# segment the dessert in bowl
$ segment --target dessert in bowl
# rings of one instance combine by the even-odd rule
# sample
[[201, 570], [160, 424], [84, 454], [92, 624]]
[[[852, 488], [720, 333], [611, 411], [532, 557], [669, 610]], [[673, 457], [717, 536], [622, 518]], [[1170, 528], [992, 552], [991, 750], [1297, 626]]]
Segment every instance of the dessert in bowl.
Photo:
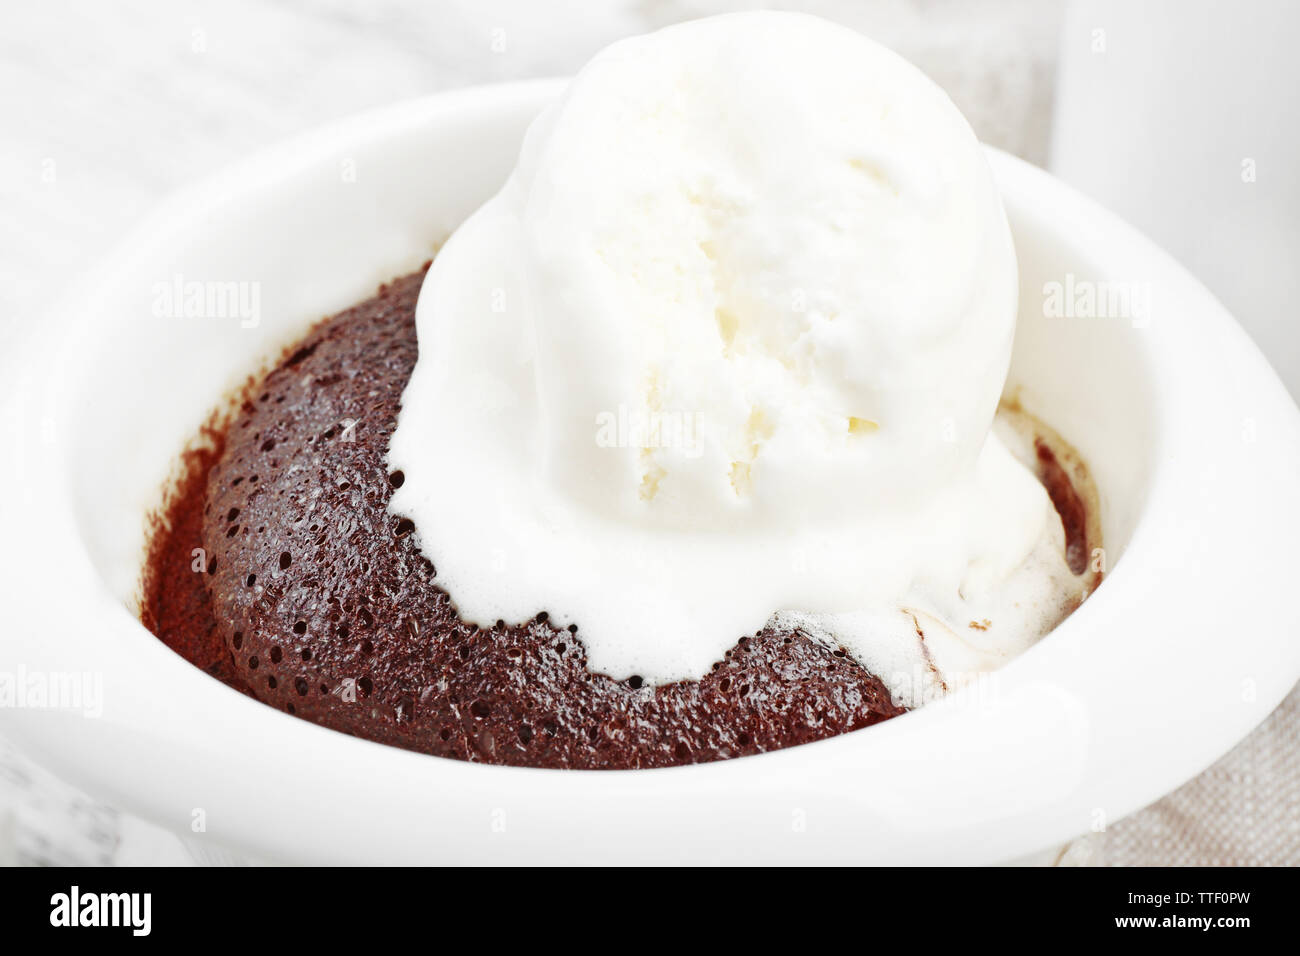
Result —
[[[1296, 649], [1284, 640], [1289, 553], [1260, 551], [1264, 529], [1295, 529], [1297, 505], [1284, 483], [1296, 465], [1296, 411], [1251, 345], [1202, 288], [1131, 231], [1038, 171], [998, 154], [989, 155], [1019, 256], [1020, 310], [1005, 393], [1068, 439], [1095, 478], [1107, 580], [1044, 640], [984, 679], [871, 729], [740, 759], [629, 773], [544, 772], [437, 760], [327, 731], [234, 693], [158, 644], [136, 619], [149, 516], [178, 455], [223, 395], [237, 394], [265, 362], [291, 361], [315, 320], [367, 298], [382, 281], [412, 271], [508, 178], [524, 129], [563, 85], [529, 84], [440, 97], [369, 115], [289, 145], [180, 200], [72, 297], [20, 391], [20, 458], [10, 478], [21, 555], [8, 554], [7, 580], [22, 586], [28, 611], [5, 642], [5, 662], [45, 672], [99, 671], [105, 678], [103, 719], [60, 712], [5, 713], [10, 730], [63, 769], [136, 809], [181, 828], [203, 806], [214, 839], [279, 858], [527, 858], [561, 851], [587, 859], [622, 859], [629, 851], [669, 859], [981, 860], [1027, 852], [1139, 807], [1200, 769], [1258, 721], [1296, 680]], [[1155, 292], [1150, 315], [1055, 317], [1042, 309], [1045, 285], [1146, 281]], [[154, 310], [158, 284], [180, 281], [257, 282], [259, 315], [189, 316]], [[611, 675], [630, 694], [654, 694], [662, 682]], [[284, 642], [279, 663], [311, 646]], [[1221, 553], [1257, 554], [1250, 562], [1220, 562]], [[347, 836], [323, 845], [323, 831]]]
[[[912, 66], [857, 34], [808, 17], [760, 14], [702, 20], [622, 42], [597, 56], [530, 128], [515, 169], [501, 190], [456, 230], [429, 268], [401, 278], [297, 340], [212, 426], [155, 538], [141, 613], [160, 638], [260, 700], [323, 725], [442, 756], [556, 768], [633, 769], [760, 753], [878, 723], [995, 667], [1048, 631], [1097, 586], [1104, 561], [1098, 498], [1083, 460], [1059, 435], [1021, 409], [994, 416], [1010, 355], [1018, 279], [1009, 229], [976, 137], [944, 94]], [[774, 77], [765, 67], [779, 52], [800, 66], [796, 78]]]

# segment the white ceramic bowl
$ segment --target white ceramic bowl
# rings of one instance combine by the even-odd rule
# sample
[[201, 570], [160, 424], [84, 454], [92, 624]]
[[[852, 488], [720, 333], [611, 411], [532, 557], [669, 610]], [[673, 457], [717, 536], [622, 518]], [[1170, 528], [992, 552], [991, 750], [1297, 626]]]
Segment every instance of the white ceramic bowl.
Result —
[[[141, 626], [133, 613], [147, 511], [154, 506], [178, 453], [220, 396], [321, 316], [366, 296], [380, 281], [416, 266], [509, 172], [525, 125], [560, 87], [541, 81], [434, 96], [356, 117], [274, 149], [175, 199], [75, 291], [34, 337], [20, 383], [6, 383], [6, 466], [0, 473], [0, 500], [7, 510], [0, 580], [5, 596], [0, 671], [32, 680], [87, 672], [103, 676], [103, 716], [58, 709], [0, 708], [0, 730], [58, 772], [125, 808], [188, 835], [202, 818], [205, 841], [279, 861], [989, 862], [1033, 852], [1128, 814], [1192, 777], [1240, 739], [1284, 697], [1300, 674], [1294, 583], [1300, 579], [1300, 415], [1255, 347], [1205, 289], [1136, 232], [1037, 169], [1001, 154], [990, 154], [1016, 236], [1022, 275], [1022, 309], [1010, 387], [1081, 449], [1100, 484], [1109, 573], [1099, 591], [1057, 630], [990, 680], [875, 728], [767, 755], [675, 769], [623, 772], [563, 772], [476, 765], [403, 752], [322, 729], [240, 696], [171, 653]], [[258, 283], [261, 322], [154, 315], [159, 285], [177, 278]], [[1146, 282], [1154, 303], [1149, 320], [1045, 317], [1044, 283]]]

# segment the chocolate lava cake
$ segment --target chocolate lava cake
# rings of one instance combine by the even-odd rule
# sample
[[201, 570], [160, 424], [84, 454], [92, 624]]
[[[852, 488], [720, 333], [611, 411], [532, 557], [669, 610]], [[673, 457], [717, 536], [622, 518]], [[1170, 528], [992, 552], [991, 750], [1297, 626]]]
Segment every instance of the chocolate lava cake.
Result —
[[[388, 511], [389, 497], [405, 476], [386, 468], [386, 450], [417, 355], [415, 311], [423, 270], [382, 286], [375, 297], [319, 324], [262, 379], [249, 385], [234, 413], [207, 429], [185, 459], [183, 476], [156, 521], [144, 581], [141, 618], [156, 635], [191, 662], [256, 699], [307, 720], [357, 736], [422, 752], [473, 761], [555, 768], [645, 768], [714, 760], [778, 749], [868, 726], [902, 713], [883, 684], [843, 651], [798, 633], [768, 629], [738, 641], [703, 679], [653, 687], [636, 677], [618, 681], [588, 669], [580, 630], [554, 627], [544, 613], [523, 625], [480, 628], [462, 620], [415, 541], [413, 522]], [[1038, 445], [1039, 472], [1065, 522], [1071, 568], [1078, 574], [1089, 551], [1087, 509], [1050, 448]]]

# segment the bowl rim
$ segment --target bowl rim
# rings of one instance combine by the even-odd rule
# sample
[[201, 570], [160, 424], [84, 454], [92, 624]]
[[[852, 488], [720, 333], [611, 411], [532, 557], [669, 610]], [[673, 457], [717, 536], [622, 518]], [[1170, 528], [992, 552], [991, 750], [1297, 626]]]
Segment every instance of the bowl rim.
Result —
[[[1109, 260], [1139, 262], [1187, 315], [1182, 335], [1169, 335], [1154, 352], [1160, 446], [1145, 509], [1120, 560], [1093, 597], [1037, 646], [997, 671], [998, 701], [991, 707], [971, 688], [870, 729], [740, 760], [626, 772], [558, 771], [464, 763], [407, 752], [327, 730], [262, 705], [209, 678], [149, 635], [127, 608], [99, 587], [99, 574], [83, 551], [67, 488], [74, 450], [48, 447], [24, 410], [34, 405], [58, 421], [72, 392], [61, 370], [63, 348], [77, 348], [105, 284], [203, 221], [205, 212], [320, 161], [339, 140], [392, 139], [424, 124], [472, 114], [488, 124], [498, 108], [553, 99], [566, 81], [549, 78], [439, 93], [357, 114], [277, 144], [173, 196], [70, 291], [23, 348], [22, 375], [4, 400], [26, 465], [0, 474], [0, 498], [26, 504], [13, 514], [11, 540], [25, 543], [0, 555], [0, 577], [13, 606], [34, 607], [0, 634], [0, 668], [97, 669], [126, 697], [100, 720], [0, 707], [0, 727], [39, 761], [115, 803], [174, 830], [191, 829], [183, 808], [211, 803], [205, 839], [277, 860], [424, 861], [432, 860], [626, 862], [630, 840], [642, 859], [684, 861], [992, 862], [1059, 843], [1088, 829], [1099, 807], [1111, 821], [1140, 808], [1199, 773], [1260, 723], [1300, 678], [1300, 649], [1257, 634], [1233, 644], [1213, 664], [1221, 674], [1258, 673], [1253, 699], [1207, 716], [1207, 702], [1175, 684], [1185, 678], [1204, 689], [1206, 661], [1179, 667], [1180, 637], [1228, 628], [1258, 631], [1295, 618], [1283, 601], [1298, 561], [1275, 548], [1273, 566], [1214, 567], [1153, 581], [1147, 570], [1172, 563], [1188, 540], [1180, 513], [1203, 489], [1187, 467], [1197, 433], [1190, 420], [1213, 416], [1224, 392], [1182, 367], [1231, 366], [1252, 389], [1231, 407], [1256, 407], [1277, 437], [1252, 462], [1282, 476], [1300, 471], [1300, 414], [1255, 345], [1206, 289], [1137, 231], [1036, 167], [990, 149], [998, 185], [1032, 214], [1070, 225]], [[1196, 534], [1236, 544], [1232, 524], [1300, 530], [1300, 503], [1267, 492], [1286, 487], [1239, 466], [1219, 468], [1213, 491], [1242, 498], [1237, 511], [1203, 515]], [[1145, 658], [1171, 655], [1173, 675], [1109, 674], [1099, 651], [1121, 651], [1118, 633], [1140, 629]], [[1043, 726], [997, 750], [970, 730], [1041, 719]], [[41, 641], [40, 609], [50, 604], [69, 618], [60, 641]], [[1143, 696], [1123, 718], [1098, 705], [1100, 689]], [[1024, 789], [1014, 806], [992, 806], [972, 795], [1008, 796], [1001, 757]], [[345, 842], [324, 846], [320, 834], [341, 821], [349, 828]], [[1174, 602], [1189, 596], [1219, 596], [1194, 614]], [[808, 814], [802, 840], [789, 839], [791, 812]], [[82, 602], [60, 600], [68, 583], [88, 589]], [[57, 560], [60, 585], [32, 571]], [[1155, 757], [1136, 743], [1153, 735], [1165, 741]], [[497, 839], [507, 809], [516, 840]], [[870, 786], [880, 773], [889, 774], [889, 788]], [[1054, 746], [1072, 755], [1053, 764]]]

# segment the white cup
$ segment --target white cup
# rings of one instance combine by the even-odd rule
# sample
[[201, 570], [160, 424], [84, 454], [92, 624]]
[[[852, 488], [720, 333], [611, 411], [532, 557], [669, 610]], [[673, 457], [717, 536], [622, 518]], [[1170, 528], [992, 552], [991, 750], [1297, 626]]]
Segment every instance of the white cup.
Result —
[[1209, 286], [1253, 336], [1295, 397], [1300, 395], [1300, 66], [1300, 5], [1290, 0], [1246, 0], [1229, 4], [1211, 0], [1092, 0], [1071, 3], [1064, 22], [1050, 169], [1151, 235]]

